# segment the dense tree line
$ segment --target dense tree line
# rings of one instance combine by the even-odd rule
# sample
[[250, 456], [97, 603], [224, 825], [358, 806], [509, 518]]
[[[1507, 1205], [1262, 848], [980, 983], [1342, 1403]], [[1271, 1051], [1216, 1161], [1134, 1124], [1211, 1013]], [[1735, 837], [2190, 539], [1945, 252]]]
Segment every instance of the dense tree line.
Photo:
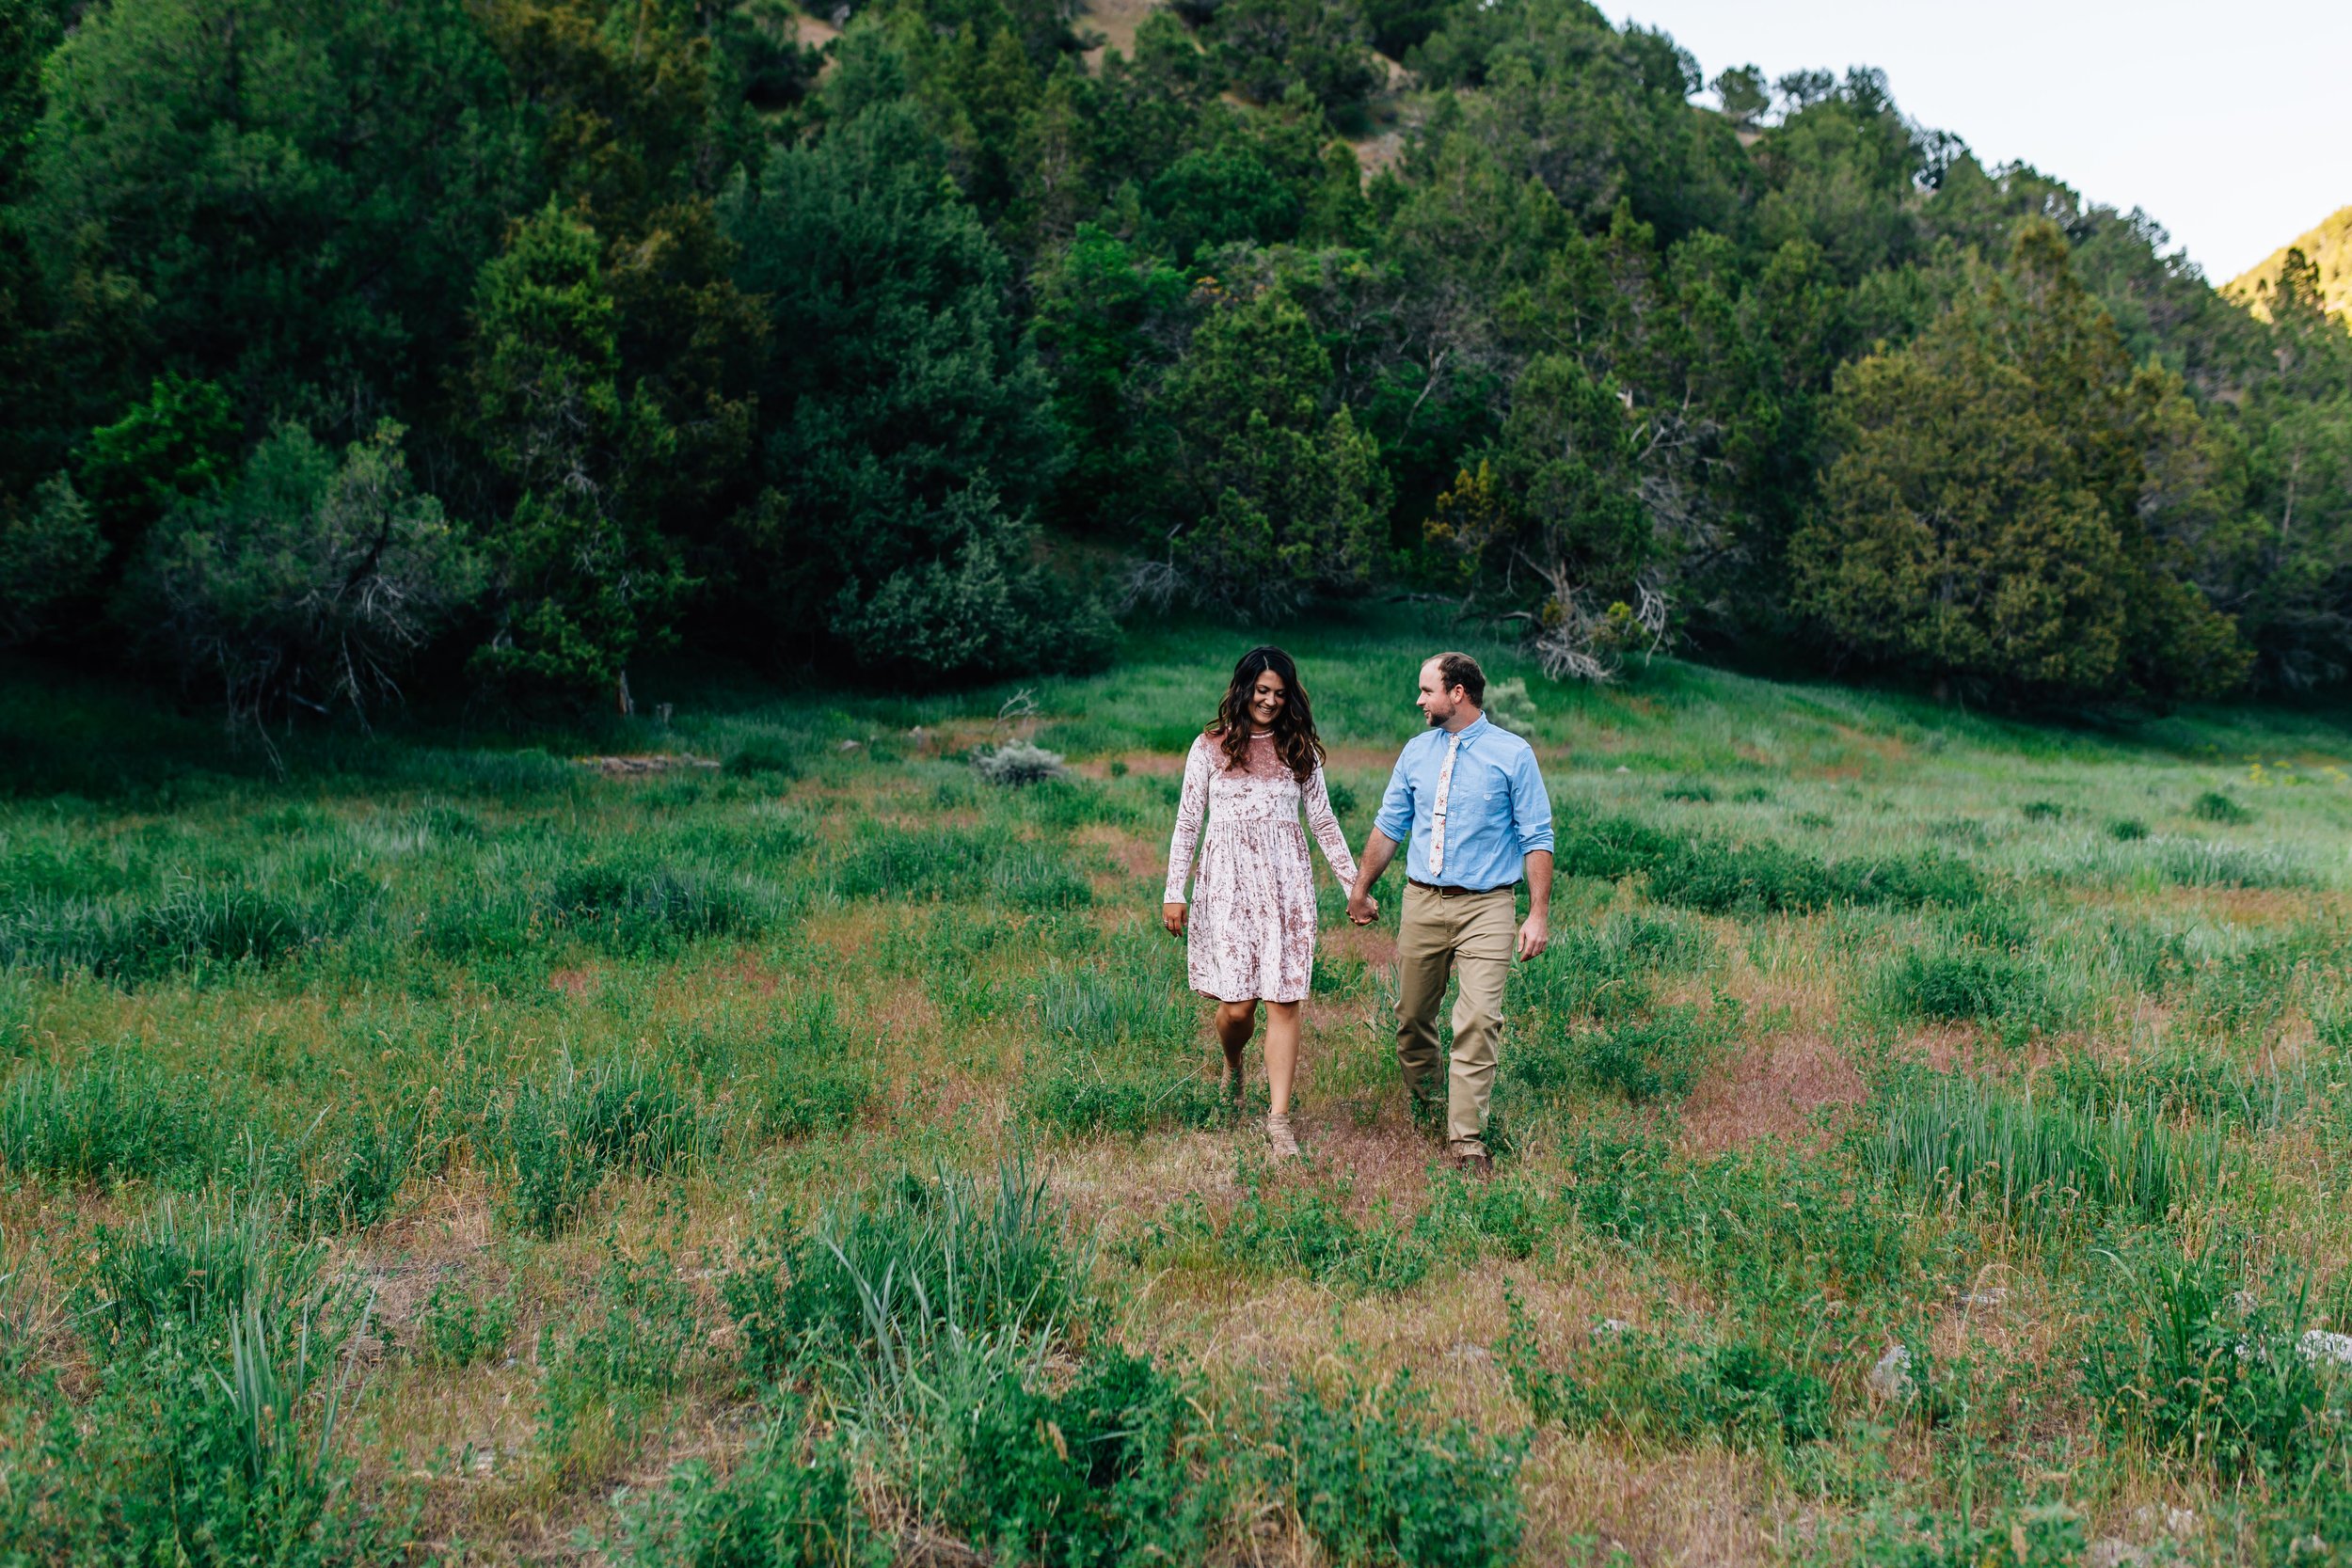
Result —
[[[633, 658], [687, 641], [787, 666], [847, 657], [918, 684], [1102, 659], [1124, 614], [1182, 599], [1258, 615], [1388, 582], [1516, 624], [1556, 673], [1605, 677], [1629, 651], [1678, 641], [1906, 674], [2003, 702], [2153, 699], [2341, 682], [2352, 669], [2352, 337], [2321, 309], [2315, 271], [2291, 254], [2260, 318], [2219, 297], [2144, 216], [2094, 208], [2028, 166], [1984, 169], [1959, 141], [1904, 119], [1877, 73], [1724, 74], [1710, 104], [1673, 40], [1566, 0], [1182, 0], [1099, 56], [1071, 0], [871, 0], [821, 49], [779, 0], [0, 0], [0, 640], [103, 652], [163, 677], [210, 682], [239, 719], [358, 708], [417, 676], [524, 696], [623, 693]], [[1401, 148], [1368, 179], [1356, 155], [1374, 108], [1402, 115]]]

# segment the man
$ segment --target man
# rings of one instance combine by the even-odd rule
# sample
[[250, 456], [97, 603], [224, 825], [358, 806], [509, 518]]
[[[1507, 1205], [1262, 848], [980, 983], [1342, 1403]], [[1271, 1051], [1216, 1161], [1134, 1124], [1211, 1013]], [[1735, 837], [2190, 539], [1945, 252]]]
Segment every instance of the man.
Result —
[[[1479, 1176], [1491, 1173], [1491, 1161], [1483, 1141], [1498, 1057], [1502, 998], [1514, 950], [1522, 961], [1538, 957], [1548, 943], [1554, 842], [1549, 800], [1533, 751], [1523, 738], [1495, 726], [1481, 711], [1486, 679], [1476, 661], [1465, 653], [1441, 653], [1420, 671], [1418, 704], [1430, 727], [1404, 747], [1387, 788], [1348, 902], [1350, 919], [1362, 926], [1375, 917], [1370, 893], [1408, 834], [1407, 880], [1397, 947], [1400, 974], [1398, 1056], [1417, 1106], [1434, 1097], [1438, 1049], [1435, 1016], [1451, 971], [1458, 971], [1447, 1109], [1447, 1153], [1455, 1168]], [[1517, 888], [1523, 879], [1529, 890], [1529, 918], [1514, 931]]]

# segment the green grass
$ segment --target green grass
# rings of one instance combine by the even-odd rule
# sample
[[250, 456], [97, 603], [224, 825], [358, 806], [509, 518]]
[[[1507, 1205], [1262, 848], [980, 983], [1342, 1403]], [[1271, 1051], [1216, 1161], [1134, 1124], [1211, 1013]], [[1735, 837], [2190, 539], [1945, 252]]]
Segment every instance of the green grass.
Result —
[[[1113, 670], [917, 698], [647, 667], [631, 677], [671, 722], [399, 716], [378, 736], [295, 733], [282, 773], [150, 698], [53, 672], [0, 666], [0, 1531], [30, 1560], [407, 1561], [457, 1553], [690, 1563], [860, 1561], [925, 1540], [1001, 1561], [1608, 1561], [1610, 1540], [1650, 1559], [1924, 1562], [2067, 1559], [2161, 1497], [2199, 1513], [2204, 1560], [2268, 1561], [2343, 1526], [2344, 1412], [2292, 1337], [2352, 1329], [2340, 1197], [2351, 1177], [2351, 741], [2329, 711], [2240, 706], [2080, 728], [1658, 660], [1612, 689], [1555, 687], [1515, 652], [1420, 607], [1374, 606], [1279, 629], [1316, 701], [1341, 818], [1359, 843], [1413, 714], [1411, 671], [1432, 648], [1468, 643], [1540, 752], [1561, 834], [1551, 951], [1509, 979], [1490, 1183], [1453, 1176], [1397, 1091], [1391, 1020], [1397, 876], [1373, 930], [1344, 933], [1328, 879], [1295, 1105], [1311, 1162], [1263, 1165], [1260, 1048], [1240, 1115], [1157, 903], [1180, 757], [1255, 629], [1139, 624]], [[1069, 777], [999, 788], [970, 759], [1025, 738], [1066, 757]], [[619, 777], [571, 758], [667, 751], [720, 764]], [[1892, 1341], [1911, 1348], [1912, 1388], [1889, 1397], [1866, 1378]], [[1768, 1538], [1756, 1498], [1802, 1499], [1805, 1534]]]

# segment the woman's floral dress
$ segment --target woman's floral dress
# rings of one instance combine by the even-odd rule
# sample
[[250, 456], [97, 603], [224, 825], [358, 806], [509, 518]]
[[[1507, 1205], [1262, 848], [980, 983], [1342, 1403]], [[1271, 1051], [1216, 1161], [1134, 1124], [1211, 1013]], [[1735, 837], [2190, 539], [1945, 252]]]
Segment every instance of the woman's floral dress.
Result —
[[1311, 867], [1299, 816], [1303, 798], [1307, 823], [1342, 886], [1352, 887], [1358, 870], [1332, 809], [1320, 765], [1303, 788], [1279, 757], [1270, 734], [1253, 735], [1245, 767], [1232, 768], [1215, 736], [1197, 737], [1188, 755], [1170, 851], [1165, 902], [1183, 903], [1197, 844], [1200, 852], [1188, 921], [1188, 973], [1191, 989], [1223, 1001], [1298, 1001], [1308, 995], [1318, 915]]

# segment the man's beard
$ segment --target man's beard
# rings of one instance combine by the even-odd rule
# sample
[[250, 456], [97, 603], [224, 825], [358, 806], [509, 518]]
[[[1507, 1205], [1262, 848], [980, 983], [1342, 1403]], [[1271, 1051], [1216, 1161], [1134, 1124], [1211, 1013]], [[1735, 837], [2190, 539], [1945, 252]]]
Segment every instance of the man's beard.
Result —
[[1425, 719], [1428, 727], [1441, 727], [1451, 716], [1450, 712], [1442, 714], [1429, 712], [1425, 712]]

